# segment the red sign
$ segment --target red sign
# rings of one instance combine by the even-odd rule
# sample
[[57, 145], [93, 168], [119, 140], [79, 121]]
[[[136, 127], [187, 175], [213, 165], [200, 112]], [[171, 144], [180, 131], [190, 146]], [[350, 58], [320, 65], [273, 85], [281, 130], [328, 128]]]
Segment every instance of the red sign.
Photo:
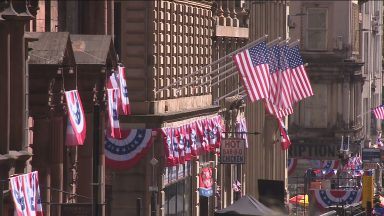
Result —
[[206, 168], [202, 168], [202, 170], [200, 174], [199, 175], [199, 191], [201, 196], [205, 196], [207, 197], [212, 196], [213, 192], [212, 187], [213, 183], [212, 176], [212, 168], [208, 167], [204, 167]]

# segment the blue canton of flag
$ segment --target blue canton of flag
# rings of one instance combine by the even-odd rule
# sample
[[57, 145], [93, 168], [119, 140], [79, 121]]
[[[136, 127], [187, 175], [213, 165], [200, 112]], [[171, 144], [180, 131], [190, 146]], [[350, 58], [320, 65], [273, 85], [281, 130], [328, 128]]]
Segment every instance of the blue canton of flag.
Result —
[[269, 92], [269, 70], [267, 62], [266, 54], [267, 50], [265, 41], [257, 44], [250, 48], [240, 52], [233, 56], [233, 59], [236, 64], [239, 71], [240, 76], [242, 79], [242, 83], [249, 97], [252, 102], [265, 98], [268, 98]]
[[267, 62], [266, 54], [267, 52], [266, 42], [262, 42], [249, 49], [249, 51], [251, 59], [253, 66], [257, 66], [262, 64], [266, 64]]

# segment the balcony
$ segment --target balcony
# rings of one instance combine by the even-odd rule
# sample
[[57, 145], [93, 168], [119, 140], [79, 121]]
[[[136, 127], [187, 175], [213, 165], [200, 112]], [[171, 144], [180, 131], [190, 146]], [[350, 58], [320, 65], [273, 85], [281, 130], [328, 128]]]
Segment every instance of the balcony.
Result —
[[249, 38], [248, 21], [249, 13], [246, 7], [245, 0], [216, 0], [212, 8], [213, 12], [213, 17], [215, 25], [215, 29], [214, 36], [221, 37], [228, 37], [245, 38]]

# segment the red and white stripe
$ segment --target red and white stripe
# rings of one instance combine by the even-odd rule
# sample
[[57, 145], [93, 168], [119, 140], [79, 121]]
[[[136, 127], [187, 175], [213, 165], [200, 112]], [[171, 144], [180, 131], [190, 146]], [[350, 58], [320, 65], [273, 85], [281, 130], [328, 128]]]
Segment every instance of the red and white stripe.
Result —
[[255, 66], [257, 67], [253, 66], [250, 55], [249, 50], [247, 49], [237, 54], [233, 57], [241, 76], [244, 87], [248, 94], [252, 102], [265, 98], [268, 98], [269, 92], [269, 69], [268, 64], [262, 64]]
[[309, 80], [305, 69], [303, 65], [298, 66], [300, 67], [293, 68], [291, 69], [292, 87], [292, 96], [293, 102], [297, 102], [307, 97], [313, 96], [314, 94]]
[[268, 112], [268, 113], [277, 117], [277, 118], [281, 118], [287, 116], [291, 114], [293, 114], [293, 108], [291, 107], [287, 109], [279, 109], [272, 103], [268, 101], [265, 101], [264, 104], [265, 108]]
[[373, 112], [376, 118], [379, 119], [384, 120], [384, 105], [381, 105], [379, 106], [374, 109], [373, 108]]

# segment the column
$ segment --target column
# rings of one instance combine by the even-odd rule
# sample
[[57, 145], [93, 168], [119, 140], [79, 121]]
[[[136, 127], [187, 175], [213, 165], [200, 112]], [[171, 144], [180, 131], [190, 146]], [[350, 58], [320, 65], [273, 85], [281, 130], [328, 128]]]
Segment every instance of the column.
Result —
[[25, 21], [14, 20], [10, 20], [9, 24], [13, 27], [10, 30], [10, 43], [12, 44], [12, 48], [10, 50], [10, 104], [11, 108], [10, 113], [10, 119], [13, 121], [10, 121], [10, 149], [19, 151], [23, 149], [25, 141], [24, 139], [25, 115], [25, 110], [24, 112], [25, 104], [25, 78], [24, 80], [25, 72], [25, 50], [24, 29]]
[[0, 154], [7, 154], [9, 150], [10, 134], [10, 36], [8, 24], [4, 21], [0, 21], [0, 29], [3, 29], [0, 32], [0, 47], [2, 47], [0, 54], [0, 96], [1, 100], [0, 107], [0, 144], [1, 142], [0, 149]]

